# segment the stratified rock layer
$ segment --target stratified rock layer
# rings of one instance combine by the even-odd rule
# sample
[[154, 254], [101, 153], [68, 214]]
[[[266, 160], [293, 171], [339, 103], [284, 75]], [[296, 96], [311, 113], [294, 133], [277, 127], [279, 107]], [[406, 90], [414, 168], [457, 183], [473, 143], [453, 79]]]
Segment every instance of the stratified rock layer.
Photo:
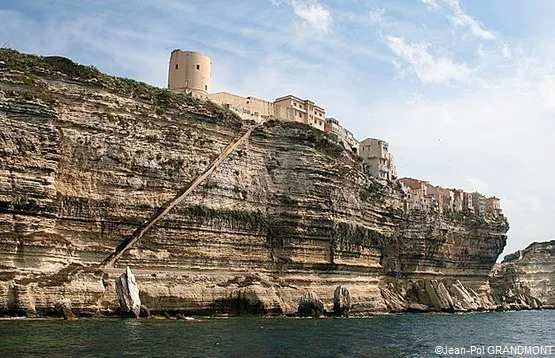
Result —
[[506, 256], [501, 264], [497, 264], [494, 269], [491, 284], [496, 301], [500, 303], [502, 308], [507, 309], [554, 308], [555, 308], [555, 240], [547, 242], [533, 243], [525, 249]]
[[[67, 298], [75, 308], [111, 312], [118, 307], [113, 280], [131, 265], [141, 286], [140, 301], [154, 312], [210, 313], [215, 312], [294, 314], [303, 292], [311, 291], [321, 298], [327, 312], [332, 310], [335, 287], [342, 285], [350, 291], [353, 313], [431, 307], [448, 310], [483, 308], [489, 294], [488, 275], [506, 241], [507, 222], [502, 218], [492, 221], [473, 216], [403, 213], [403, 193], [395, 183], [380, 182], [363, 173], [361, 159], [330, 141], [322, 132], [300, 124], [271, 121], [256, 129], [215, 172], [171, 213], [121, 257], [114, 267], [101, 270], [97, 267], [131, 233], [207, 167], [245, 126], [239, 118], [216, 106], [129, 80], [114, 78], [62, 58], [38, 58], [0, 50], [0, 222], [0, 306], [3, 310], [47, 312]], [[425, 290], [426, 295], [415, 293], [416, 288]]]

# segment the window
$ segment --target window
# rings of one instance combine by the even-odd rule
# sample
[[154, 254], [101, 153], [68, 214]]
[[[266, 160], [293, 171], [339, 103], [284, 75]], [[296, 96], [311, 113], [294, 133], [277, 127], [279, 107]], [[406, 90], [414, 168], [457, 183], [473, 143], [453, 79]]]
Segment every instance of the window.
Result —
[[196, 66], [197, 70], [200, 70], [200, 66], [198, 63]]
[[178, 69], [178, 64], [176, 64], [175, 67], [175, 69]]
[[207, 85], [205, 85], [205, 89], [207, 92]]
[[294, 104], [292, 105], [296, 107], [298, 105], [296, 103], [292, 103]]

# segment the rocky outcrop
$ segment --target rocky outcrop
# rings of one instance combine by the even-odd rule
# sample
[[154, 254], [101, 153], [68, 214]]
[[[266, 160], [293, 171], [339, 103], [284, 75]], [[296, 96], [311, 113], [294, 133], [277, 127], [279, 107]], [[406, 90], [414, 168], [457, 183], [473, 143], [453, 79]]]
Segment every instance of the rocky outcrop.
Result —
[[139, 286], [130, 268], [128, 266], [125, 271], [116, 281], [116, 292], [118, 299], [120, 311], [123, 316], [131, 316], [137, 318], [139, 317], [141, 310], [141, 303], [139, 295]]
[[149, 318], [151, 317], [151, 313], [149, 308], [141, 304], [140, 309], [139, 317], [144, 318]]
[[65, 320], [75, 320], [78, 318], [72, 310], [71, 302], [67, 300], [59, 304], [59, 309], [62, 316]]
[[381, 292], [387, 305], [389, 310], [398, 312], [407, 311], [432, 311], [455, 312], [464, 312], [480, 310], [494, 310], [497, 306], [490, 300], [490, 295], [486, 292], [479, 294], [471, 288], [465, 285], [458, 280], [445, 279], [441, 280], [431, 279], [409, 280], [400, 280], [389, 278], [381, 284]]
[[348, 317], [351, 307], [351, 297], [348, 289], [342, 286], [338, 286], [334, 292], [333, 307], [333, 311], [334, 315], [342, 317]]
[[246, 127], [238, 117], [213, 104], [132, 81], [104, 75], [93, 68], [77, 65], [66, 59], [36, 57], [0, 49], [0, 197], [0, 310], [20, 312], [32, 307], [39, 313], [49, 311], [66, 298], [77, 308], [112, 314], [118, 307], [115, 286], [109, 277], [118, 277], [126, 266], [132, 266], [140, 284], [140, 301], [155, 313], [251, 313], [296, 314], [300, 298], [309, 290], [321, 298], [324, 310], [332, 311], [335, 288], [340, 285], [350, 290], [353, 314], [389, 310], [407, 310], [416, 303], [441, 310], [466, 309], [474, 304], [488, 309], [489, 273], [506, 242], [507, 221], [503, 218], [485, 219], [469, 215], [403, 213], [403, 193], [396, 184], [368, 177], [358, 156], [341, 148], [320, 131], [300, 124], [271, 120], [256, 129], [193, 192], [120, 256], [112, 267], [99, 268], [99, 264], [130, 242], [126, 240], [165, 204], [202, 173]]
[[301, 298], [298, 305], [297, 314], [301, 317], [318, 317], [322, 316], [325, 312], [323, 302], [319, 298], [314, 292], [306, 292]]
[[523, 250], [505, 256], [503, 262], [495, 266], [492, 274], [491, 285], [494, 298], [500, 305], [501, 309], [524, 309], [547, 308], [555, 308], [555, 241], [533, 243]]

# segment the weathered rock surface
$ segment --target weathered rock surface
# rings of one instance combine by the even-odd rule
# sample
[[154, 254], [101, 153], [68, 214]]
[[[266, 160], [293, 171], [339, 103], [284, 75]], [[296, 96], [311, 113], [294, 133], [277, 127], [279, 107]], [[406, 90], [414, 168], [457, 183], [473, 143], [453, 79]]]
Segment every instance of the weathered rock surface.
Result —
[[138, 319], [141, 309], [141, 301], [139, 295], [139, 286], [130, 268], [128, 266], [125, 271], [116, 281], [116, 292], [118, 299], [120, 311], [123, 315], [132, 316]]
[[298, 305], [297, 314], [301, 317], [318, 317], [322, 316], [325, 312], [323, 302], [319, 298], [314, 292], [306, 292], [301, 298]]
[[144, 318], [149, 318], [151, 317], [151, 313], [149, 308], [144, 305], [142, 305], [141, 304], [140, 309], [139, 317]]
[[260, 127], [209, 178], [119, 260], [114, 268], [99, 270], [97, 266], [162, 205], [201, 173], [242, 129], [243, 121], [216, 106], [129, 80], [111, 77], [61, 58], [38, 58], [0, 49], [0, 159], [0, 311], [24, 311], [32, 306], [38, 313], [54, 309], [56, 303], [69, 298], [74, 307], [110, 313], [118, 307], [115, 288], [109, 277], [118, 277], [126, 266], [132, 266], [140, 286], [140, 301], [154, 312], [210, 313], [214, 312], [296, 314], [300, 297], [309, 289], [320, 297], [326, 310], [332, 310], [335, 287], [342, 285], [349, 288], [354, 313], [408, 309], [414, 302], [439, 310], [463, 310], [490, 307], [488, 276], [505, 243], [508, 226], [505, 219], [487, 220], [473, 216], [403, 213], [403, 194], [396, 184], [378, 181], [364, 174], [360, 159], [330, 141], [322, 132], [299, 124], [271, 121]]
[[77, 316], [73, 313], [72, 309], [71, 302], [67, 301], [63, 301], [59, 306], [59, 309], [62, 316], [65, 320], [76, 320]]
[[492, 301], [488, 292], [478, 293], [468, 286], [463, 285], [460, 280], [445, 279], [441, 280], [431, 279], [407, 280], [400, 280], [389, 278], [381, 284], [381, 292], [390, 311], [421, 311], [425, 310], [451, 312], [462, 312], [480, 310], [492, 310], [497, 307]]
[[494, 268], [491, 280], [491, 284], [493, 296], [503, 309], [524, 309], [547, 308], [555, 308], [555, 240], [547, 242], [533, 243], [526, 248], [506, 256], [501, 264], [497, 264]]
[[343, 317], [347, 317], [349, 315], [351, 307], [351, 298], [350, 293], [347, 288], [342, 286], [339, 286], [334, 290], [333, 309], [334, 315]]

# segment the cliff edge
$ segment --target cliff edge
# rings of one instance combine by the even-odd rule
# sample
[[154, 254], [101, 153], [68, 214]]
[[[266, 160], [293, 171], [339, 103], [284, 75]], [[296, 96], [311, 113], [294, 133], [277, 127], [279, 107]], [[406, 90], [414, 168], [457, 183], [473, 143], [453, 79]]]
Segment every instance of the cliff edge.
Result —
[[[340, 285], [349, 289], [354, 312], [425, 310], [462, 311], [497, 308], [489, 284], [490, 271], [505, 246], [508, 223], [504, 217], [484, 218], [469, 214], [404, 212], [405, 197], [398, 183], [378, 180], [366, 174], [360, 158], [335, 143], [322, 132], [301, 124], [271, 120], [256, 128], [220, 106], [130, 80], [104, 75], [97, 70], [59, 57], [39, 57], [2, 49], [0, 53], [0, 253], [0, 310], [7, 312], [50, 312], [69, 299], [74, 309], [83, 312], [112, 312], [118, 307], [113, 279], [131, 266], [140, 286], [140, 301], [155, 312], [211, 313], [215, 312], [295, 314], [299, 300], [308, 290], [320, 296], [327, 311], [332, 311], [334, 289]], [[118, 247], [217, 159], [233, 140], [245, 133], [248, 127], [253, 130], [206, 179], [136, 243], [122, 251], [112, 268], [100, 266]]]

